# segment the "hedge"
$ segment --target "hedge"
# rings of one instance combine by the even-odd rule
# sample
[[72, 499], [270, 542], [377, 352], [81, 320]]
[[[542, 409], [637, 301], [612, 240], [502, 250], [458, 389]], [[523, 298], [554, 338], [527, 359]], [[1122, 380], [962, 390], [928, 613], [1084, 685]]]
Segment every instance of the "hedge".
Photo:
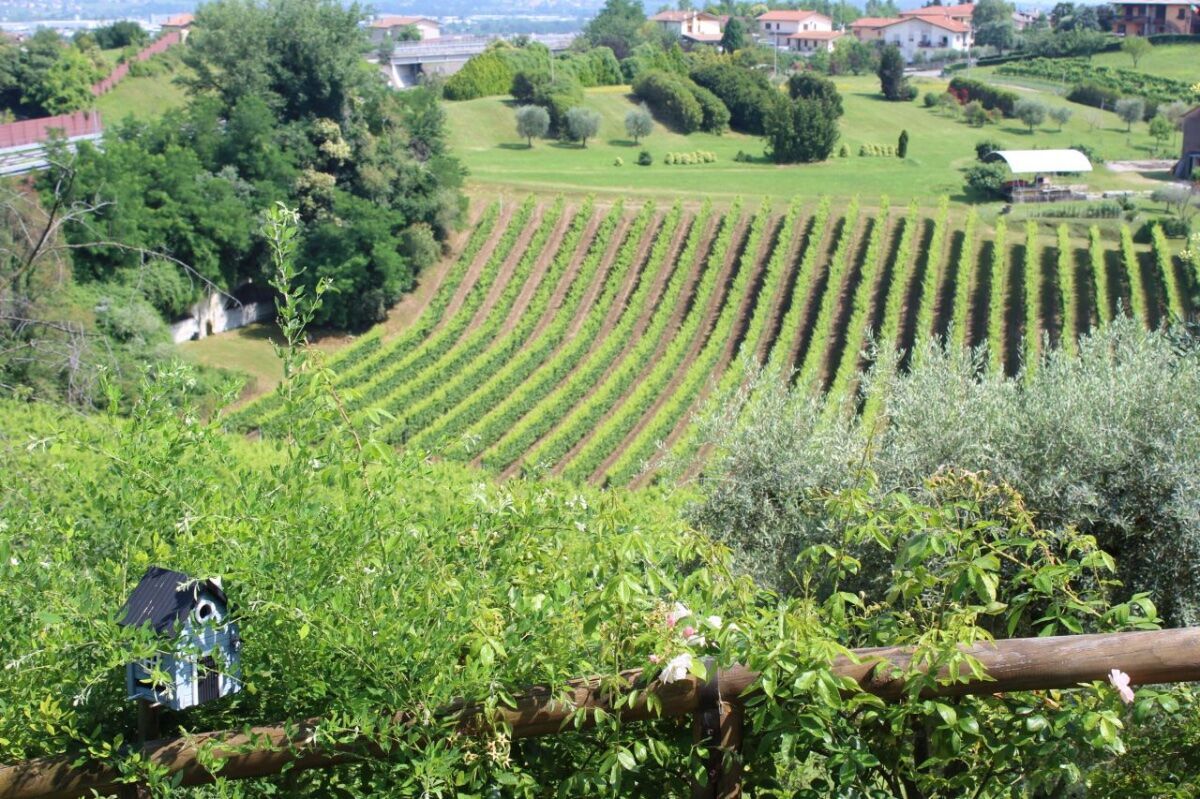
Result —
[[965, 94], [967, 100], [978, 100], [986, 110], [1000, 109], [1005, 116], [1012, 117], [1014, 112], [1014, 106], [1019, 98], [1015, 92], [998, 88], [978, 80], [956, 77], [950, 81], [949, 90], [957, 95]]
[[657, 70], [640, 75], [633, 85], [634, 94], [646, 103], [660, 120], [672, 126], [679, 132], [687, 134], [700, 130], [716, 133], [722, 132], [729, 125], [730, 113], [717, 95], [699, 86], [686, 77]]
[[750, 135], [765, 135], [764, 119], [770, 104], [779, 100], [779, 94], [764, 74], [727, 63], [712, 63], [692, 71], [691, 78], [695, 83], [716, 95], [728, 109], [731, 128]]

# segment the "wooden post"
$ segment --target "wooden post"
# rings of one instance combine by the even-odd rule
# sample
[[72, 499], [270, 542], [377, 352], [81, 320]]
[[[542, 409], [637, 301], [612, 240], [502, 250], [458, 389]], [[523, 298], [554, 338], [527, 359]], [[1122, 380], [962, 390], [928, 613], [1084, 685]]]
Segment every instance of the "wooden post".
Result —
[[693, 799], [741, 799], [741, 749], [744, 715], [744, 709], [739, 700], [721, 695], [720, 675], [711, 658], [706, 661], [709, 678], [700, 691], [698, 708], [693, 715], [693, 741], [707, 748], [707, 780], [705, 784], [694, 782], [692, 786]]

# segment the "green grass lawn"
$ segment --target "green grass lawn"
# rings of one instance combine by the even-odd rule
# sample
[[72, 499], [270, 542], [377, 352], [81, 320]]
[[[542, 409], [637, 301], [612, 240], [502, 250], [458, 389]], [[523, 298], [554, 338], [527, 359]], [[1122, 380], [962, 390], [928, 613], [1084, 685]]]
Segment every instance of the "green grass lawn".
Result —
[[[1200, 81], [1200, 44], [1173, 44], [1155, 46], [1148, 54], [1139, 60], [1137, 71], [1185, 81], [1189, 83]], [[1107, 52], [1093, 56], [1093, 62], [1098, 65], [1130, 69], [1134, 69], [1132, 59], [1123, 52]]]
[[246, 399], [271, 391], [282, 380], [282, 363], [276, 356], [272, 342], [280, 340], [277, 328], [272, 324], [254, 324], [247, 327], [208, 337], [202, 340], [185, 342], [178, 346], [183, 356], [203, 365], [237, 372], [247, 377], [247, 383], [242, 397]]
[[185, 90], [173, 82], [174, 73], [150, 77], [128, 77], [108, 93], [97, 99], [97, 107], [105, 121], [111, 124], [132, 116], [138, 119], [149, 119], [160, 115], [166, 111], [184, 105], [187, 99]]
[[[466, 162], [474, 188], [525, 191], [591, 191], [650, 197], [786, 197], [808, 194], [869, 197], [887, 194], [898, 201], [913, 197], [928, 201], [945, 193], [964, 201], [960, 168], [973, 162], [975, 142], [989, 137], [1010, 148], [1061, 147], [1084, 142], [1109, 159], [1146, 158], [1153, 143], [1143, 125], [1129, 137], [1115, 115], [1073, 104], [1051, 93], [1024, 89], [1050, 105], [1071, 105], [1077, 114], [1060, 133], [1050, 125], [1032, 135], [1016, 120], [978, 130], [915, 103], [888, 103], [880, 97], [875, 76], [839, 78], [846, 112], [841, 123], [842, 137], [852, 156], [812, 165], [776, 166], [763, 159], [763, 139], [735, 133], [679, 135], [659, 125], [641, 147], [625, 138], [623, 116], [636, 105], [626, 86], [589, 90], [585, 104], [602, 115], [600, 136], [586, 147], [540, 140], [531, 150], [516, 136], [512, 98], [491, 98], [447, 104], [451, 147]], [[1118, 174], [1099, 167], [1095, 173], [1072, 181], [1100, 188], [1149, 188], [1153, 182], [1135, 174]], [[910, 132], [908, 159], [858, 157], [859, 144], [894, 144], [902, 127]], [[719, 156], [717, 164], [682, 166], [663, 165], [665, 153], [708, 150]], [[653, 154], [655, 164], [645, 168], [634, 163], [643, 146]], [[922, 91], [944, 91], [944, 81], [924, 79], [917, 82]], [[748, 164], [733, 161], [739, 150], [755, 155], [757, 162]]]

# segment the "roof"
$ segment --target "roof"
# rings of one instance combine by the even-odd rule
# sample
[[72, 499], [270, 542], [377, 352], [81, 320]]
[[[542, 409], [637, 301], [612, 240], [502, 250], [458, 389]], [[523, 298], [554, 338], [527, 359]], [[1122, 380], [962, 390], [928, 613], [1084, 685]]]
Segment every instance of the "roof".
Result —
[[889, 23], [889, 26], [912, 21], [920, 21], [951, 32], [958, 33], [967, 33], [970, 29], [969, 25], [952, 18], [934, 15], [918, 15], [901, 18]]
[[202, 589], [211, 592], [222, 603], [228, 602], [219, 584], [212, 580], [195, 580], [185, 574], [152, 565], [139, 582], [124, 605], [125, 615], [119, 624], [137, 627], [149, 622], [154, 630], [160, 634], [167, 633], [194, 609]]
[[985, 160], [989, 161], [1004, 160], [1014, 174], [1081, 172], [1092, 172], [1092, 165], [1086, 156], [1080, 151], [1069, 149], [1059, 149], [1057, 150], [1003, 150], [990, 153]]
[[955, 18], [972, 18], [975, 5], [968, 3], [950, 6], [929, 6], [900, 12], [900, 16], [941, 16]]
[[1196, 3], [1177, 0], [1112, 0], [1112, 5], [1122, 6], [1127, 5], [1182, 6], [1192, 6]]
[[902, 20], [897, 18], [864, 17], [854, 21], [850, 24], [849, 28], [874, 28], [885, 27]]
[[720, 21], [720, 17], [704, 12], [669, 10], [660, 12], [649, 18], [651, 21], [666, 22], [684, 22], [690, 19], [704, 19], [712, 21]]
[[723, 38], [723, 34], [716, 34], [689, 32], [684, 32], [682, 35], [683, 38], [704, 43], [719, 43]]
[[415, 25], [422, 22], [437, 25], [436, 21], [432, 19], [424, 17], [392, 16], [385, 16], [376, 19], [371, 23], [370, 27], [380, 29], [384, 29], [411, 25]]
[[194, 14], [189, 13], [185, 13], [172, 16], [163, 23], [163, 27], [188, 27], [193, 24], [195, 18]]
[[799, 22], [814, 16], [822, 17], [827, 19], [829, 18], [812, 10], [776, 10], [774, 11], [769, 11], [757, 17], [757, 21], [790, 21]]
[[787, 39], [804, 40], [814, 40], [823, 41], [834, 40], [844, 35], [842, 31], [803, 31], [789, 35]]

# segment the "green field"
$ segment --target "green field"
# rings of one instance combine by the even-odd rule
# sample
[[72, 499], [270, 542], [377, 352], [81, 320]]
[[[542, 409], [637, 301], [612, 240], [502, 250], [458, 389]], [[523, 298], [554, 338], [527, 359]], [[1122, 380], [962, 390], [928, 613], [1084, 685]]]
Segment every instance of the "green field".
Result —
[[[1193, 44], [1156, 45], [1148, 54], [1140, 59], [1136, 68], [1137, 71], [1194, 83], [1200, 80], [1200, 46]], [[1099, 66], [1105, 66], [1129, 69], [1135, 69], [1131, 57], [1121, 52], [1107, 52], [1093, 56], [1092, 61]]]
[[[788, 203], [612, 203], [529, 197], [520, 202], [498, 201], [484, 209], [456, 262], [445, 272], [420, 316], [404, 332], [375, 331], [334, 355], [330, 363], [351, 415], [390, 443], [485, 467], [499, 476], [548, 473], [583, 482], [640, 485], [651, 479], [660, 465], [659, 444], [664, 443], [676, 463], [702, 463], [694, 420], [705, 406], [739, 388], [744, 359], [775, 367], [823, 401], [829, 415], [853, 414], [869, 336], [906, 348], [935, 335], [957, 346], [989, 346], [991, 369], [1011, 375], [1040, 359], [1043, 339], [1073, 352], [1078, 337], [1126, 312], [1150, 326], [1197, 313], [1196, 280], [1160, 235], [1149, 245], [1134, 243], [1129, 225], [1056, 224], [1001, 218], [993, 225], [945, 200], [936, 207], [800, 197]], [[290, 424], [275, 394], [244, 407], [228, 420], [234, 429], [284, 433]]]
[[[842, 137], [852, 155], [818, 164], [779, 167], [763, 159], [763, 139], [735, 133], [678, 135], [659, 125], [643, 145], [655, 158], [654, 166], [642, 167], [634, 163], [641, 148], [625, 137], [623, 119], [636, 104], [627, 87], [608, 87], [587, 92], [586, 105], [602, 114], [601, 133], [588, 147], [542, 140], [529, 150], [515, 133], [512, 98], [490, 98], [447, 104], [452, 149], [468, 166], [474, 187], [547, 192], [604, 192], [651, 197], [776, 198], [821, 194], [844, 198], [868, 193], [933, 202], [938, 196], [962, 194], [961, 168], [974, 160], [974, 143], [990, 137], [1011, 148], [1054, 147], [1086, 142], [1108, 159], [1147, 158], [1153, 141], [1144, 129], [1128, 135], [1115, 115], [1070, 103], [1051, 93], [1028, 90], [1049, 105], [1070, 105], [1077, 113], [1061, 133], [1049, 124], [1032, 136], [1014, 119], [979, 130], [914, 103], [888, 103], [879, 96], [877, 78], [866, 76], [838, 79], [846, 111], [841, 123]], [[1101, 168], [1081, 181], [1097, 188], [1150, 189], [1152, 182], [1137, 175], [1117, 174]], [[858, 157], [860, 144], [894, 144], [902, 127], [912, 136], [907, 160]], [[717, 164], [670, 167], [662, 163], [665, 153], [698, 150], [715, 152]], [[945, 81], [918, 79], [921, 91], [944, 91]], [[736, 163], [733, 158], [740, 150], [758, 157], [759, 163]]]

